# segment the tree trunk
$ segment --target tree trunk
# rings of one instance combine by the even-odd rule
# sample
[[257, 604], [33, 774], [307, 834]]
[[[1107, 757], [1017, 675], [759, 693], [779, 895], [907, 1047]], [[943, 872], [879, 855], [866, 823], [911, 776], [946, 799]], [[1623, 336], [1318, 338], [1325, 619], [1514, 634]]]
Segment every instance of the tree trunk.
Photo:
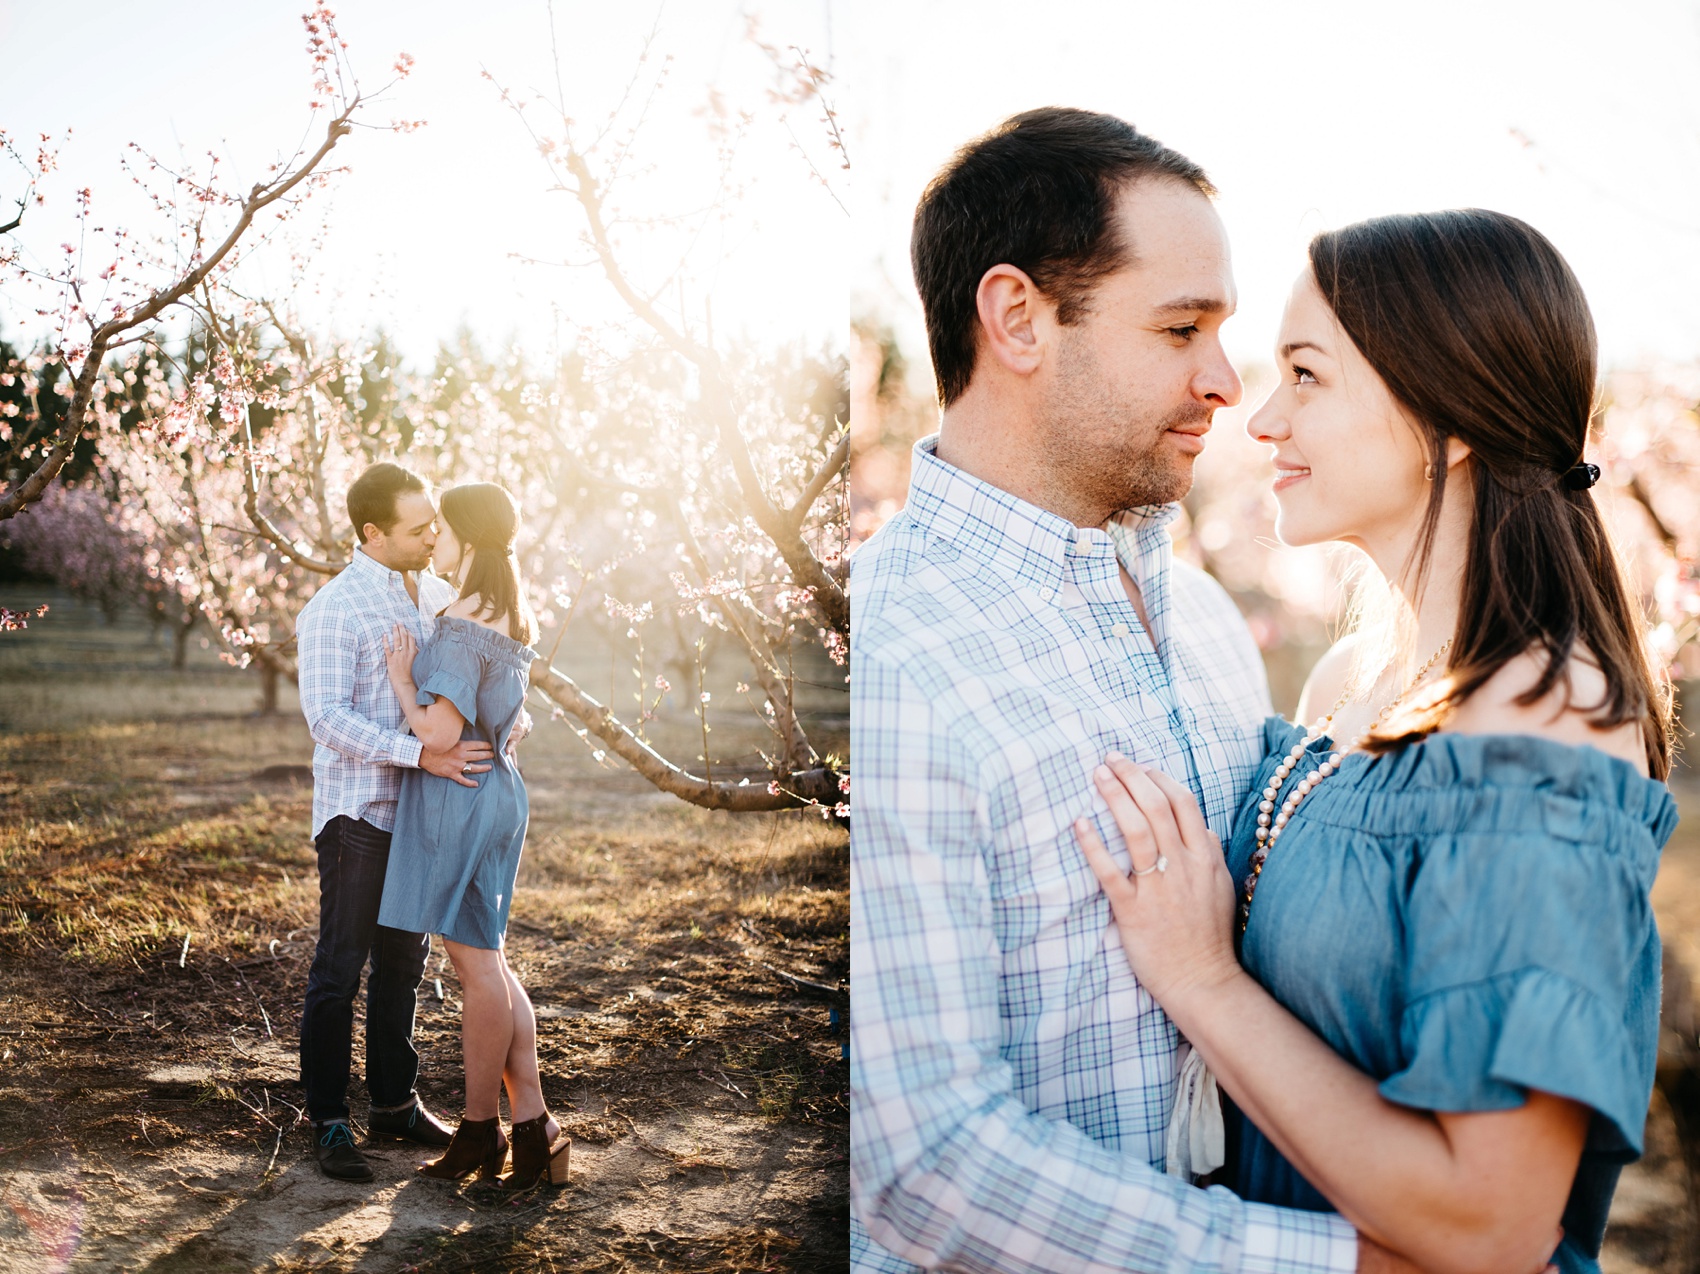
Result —
[[279, 673], [276, 667], [268, 663], [262, 663], [259, 669], [262, 681], [262, 695], [258, 715], [267, 716], [276, 715], [278, 702]]
[[1689, 1200], [1687, 1232], [1681, 1237], [1685, 1261], [1700, 1253], [1700, 1017], [1695, 1000], [1694, 980], [1685, 964], [1668, 946], [1663, 953], [1661, 1025], [1656, 1084], [1667, 1100], [1685, 1165]]
[[188, 649], [188, 641], [195, 625], [195, 618], [191, 616], [174, 624], [173, 639], [173, 650], [171, 664], [173, 670], [180, 671], [185, 668]]

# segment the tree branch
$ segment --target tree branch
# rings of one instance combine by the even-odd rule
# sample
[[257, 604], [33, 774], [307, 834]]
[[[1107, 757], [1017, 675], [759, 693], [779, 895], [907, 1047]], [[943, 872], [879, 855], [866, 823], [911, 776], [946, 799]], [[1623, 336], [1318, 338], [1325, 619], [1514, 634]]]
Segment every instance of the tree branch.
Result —
[[256, 183], [243, 203], [236, 223], [212, 254], [172, 283], [154, 293], [133, 309], [122, 313], [93, 329], [90, 345], [56, 436], [57, 440], [42, 461], [24, 480], [0, 496], [0, 520], [9, 519], [37, 500], [68, 461], [82, 432], [104, 357], [113, 342], [150, 321], [195, 290], [227, 258], [260, 212], [286, 195], [310, 175], [351, 128], [350, 118], [361, 102], [357, 95], [330, 123], [320, 147], [294, 172], [285, 174], [269, 185]]
[[540, 659], [531, 665], [530, 682], [559, 707], [581, 723], [656, 788], [698, 806], [735, 812], [753, 812], [797, 808], [813, 803], [832, 805], [841, 800], [838, 773], [829, 766], [783, 777], [777, 795], [765, 785], [713, 782], [691, 774], [662, 757], [632, 732], [606, 707], [585, 693], [570, 678]]
[[836, 447], [812, 477], [797, 501], [786, 514], [795, 528], [801, 529], [815, 501], [830, 483], [842, 474], [849, 460], [850, 448], [850, 433], [846, 430]]
[[244, 407], [244, 427], [246, 432], [247, 452], [243, 463], [244, 511], [260, 535], [270, 543], [288, 560], [306, 569], [322, 575], [333, 576], [339, 573], [347, 563], [318, 558], [300, 548], [266, 515], [258, 508], [257, 469], [253, 454], [253, 439], [248, 410]]
[[575, 148], [566, 150], [566, 164], [576, 183], [572, 190], [584, 211], [598, 258], [607, 279], [627, 306], [672, 349], [699, 368], [704, 399], [732, 465], [746, 511], [775, 545], [797, 584], [811, 593], [830, 627], [844, 636], [849, 632], [849, 602], [845, 588], [813, 553], [786, 513], [775, 507], [763, 488], [738, 423], [736, 409], [717, 353], [672, 326], [630, 282], [619, 263], [608, 234], [596, 180], [583, 156]]
[[1638, 472], [1631, 479], [1624, 489], [1626, 494], [1635, 500], [1643, 509], [1667, 551], [1675, 556], [1679, 550], [1679, 537], [1655, 508], [1650, 495]]

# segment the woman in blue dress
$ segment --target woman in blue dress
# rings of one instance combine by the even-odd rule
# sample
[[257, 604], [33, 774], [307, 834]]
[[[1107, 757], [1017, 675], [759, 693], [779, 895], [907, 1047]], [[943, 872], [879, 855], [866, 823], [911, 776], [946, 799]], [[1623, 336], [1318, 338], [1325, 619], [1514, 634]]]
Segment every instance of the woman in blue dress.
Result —
[[489, 483], [457, 486], [442, 495], [433, 565], [439, 574], [457, 585], [460, 599], [441, 614], [422, 650], [400, 625], [387, 645], [389, 675], [412, 731], [429, 747], [450, 746], [458, 739], [481, 739], [495, 748], [495, 764], [472, 788], [417, 770], [404, 770], [378, 923], [402, 930], [439, 934], [461, 980], [465, 1115], [441, 1158], [420, 1168], [428, 1176], [455, 1179], [477, 1172], [489, 1179], [499, 1175], [510, 1146], [499, 1124], [499, 1093], [505, 1082], [513, 1124], [512, 1171], [500, 1179], [506, 1189], [528, 1188], [544, 1177], [557, 1186], [566, 1182], [569, 1144], [546, 1108], [539, 1080], [535, 1017], [527, 994], [504, 959], [504, 937], [528, 820], [527, 792], [512, 755], [504, 747], [525, 704], [536, 626], [521, 586], [513, 549], [518, 520], [516, 503], [503, 487]]
[[1661, 848], [1677, 821], [1669, 790], [1669, 701], [1643, 650], [1640, 620], [1589, 488], [1600, 472], [1582, 459], [1594, 406], [1595, 336], [1585, 300], [1569, 268], [1547, 239], [1514, 217], [1470, 210], [1376, 219], [1317, 237], [1276, 342], [1282, 380], [1247, 428], [1274, 449], [1279, 536], [1289, 545], [1339, 541], [1361, 549], [1386, 587], [1378, 621], [1361, 624], [1316, 666], [1293, 724], [1269, 722], [1266, 756], [1224, 856], [1183, 786], [1116, 755], [1096, 772], [1097, 787], [1127, 843], [1119, 866], [1085, 818], [1075, 831], [1109, 897], [1126, 958], [1229, 1096], [1229, 1176], [1246, 1199], [1342, 1213], [1360, 1232], [1428, 1272], [1526, 1274], [1550, 1259], [1567, 1274], [1595, 1270], [1617, 1172], [1640, 1152], [1655, 1063], [1661, 950], [1649, 898]]

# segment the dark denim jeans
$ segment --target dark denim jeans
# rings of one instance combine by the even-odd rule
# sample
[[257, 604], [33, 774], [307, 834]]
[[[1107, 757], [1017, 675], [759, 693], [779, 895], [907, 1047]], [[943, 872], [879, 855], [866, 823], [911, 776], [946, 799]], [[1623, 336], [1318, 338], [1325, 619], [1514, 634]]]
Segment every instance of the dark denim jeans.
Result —
[[306, 1092], [307, 1114], [313, 1121], [348, 1118], [347, 1091], [351, 1062], [354, 1000], [368, 960], [366, 1024], [366, 1082], [373, 1105], [399, 1106], [413, 1097], [419, 1059], [412, 1042], [418, 988], [429, 949], [429, 937], [377, 924], [392, 834], [363, 821], [340, 816], [327, 823], [315, 840], [320, 878], [320, 931], [308, 981], [300, 1033], [301, 1079]]

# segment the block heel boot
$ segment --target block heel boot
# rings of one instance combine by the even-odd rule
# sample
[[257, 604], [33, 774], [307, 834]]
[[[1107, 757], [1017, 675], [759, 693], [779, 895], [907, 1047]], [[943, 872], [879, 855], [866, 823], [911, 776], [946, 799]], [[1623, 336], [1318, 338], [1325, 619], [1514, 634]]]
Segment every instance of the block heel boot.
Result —
[[535, 1119], [514, 1123], [512, 1130], [512, 1170], [499, 1181], [503, 1189], [513, 1191], [528, 1189], [545, 1179], [553, 1186], [559, 1187], [567, 1184], [571, 1140], [562, 1134], [551, 1144], [548, 1139], [547, 1127], [550, 1117], [546, 1111]]
[[475, 1172], [484, 1180], [497, 1180], [508, 1152], [508, 1142], [501, 1131], [499, 1117], [485, 1120], [462, 1120], [444, 1153], [439, 1159], [419, 1166], [418, 1172], [423, 1176], [436, 1179], [459, 1180]]

